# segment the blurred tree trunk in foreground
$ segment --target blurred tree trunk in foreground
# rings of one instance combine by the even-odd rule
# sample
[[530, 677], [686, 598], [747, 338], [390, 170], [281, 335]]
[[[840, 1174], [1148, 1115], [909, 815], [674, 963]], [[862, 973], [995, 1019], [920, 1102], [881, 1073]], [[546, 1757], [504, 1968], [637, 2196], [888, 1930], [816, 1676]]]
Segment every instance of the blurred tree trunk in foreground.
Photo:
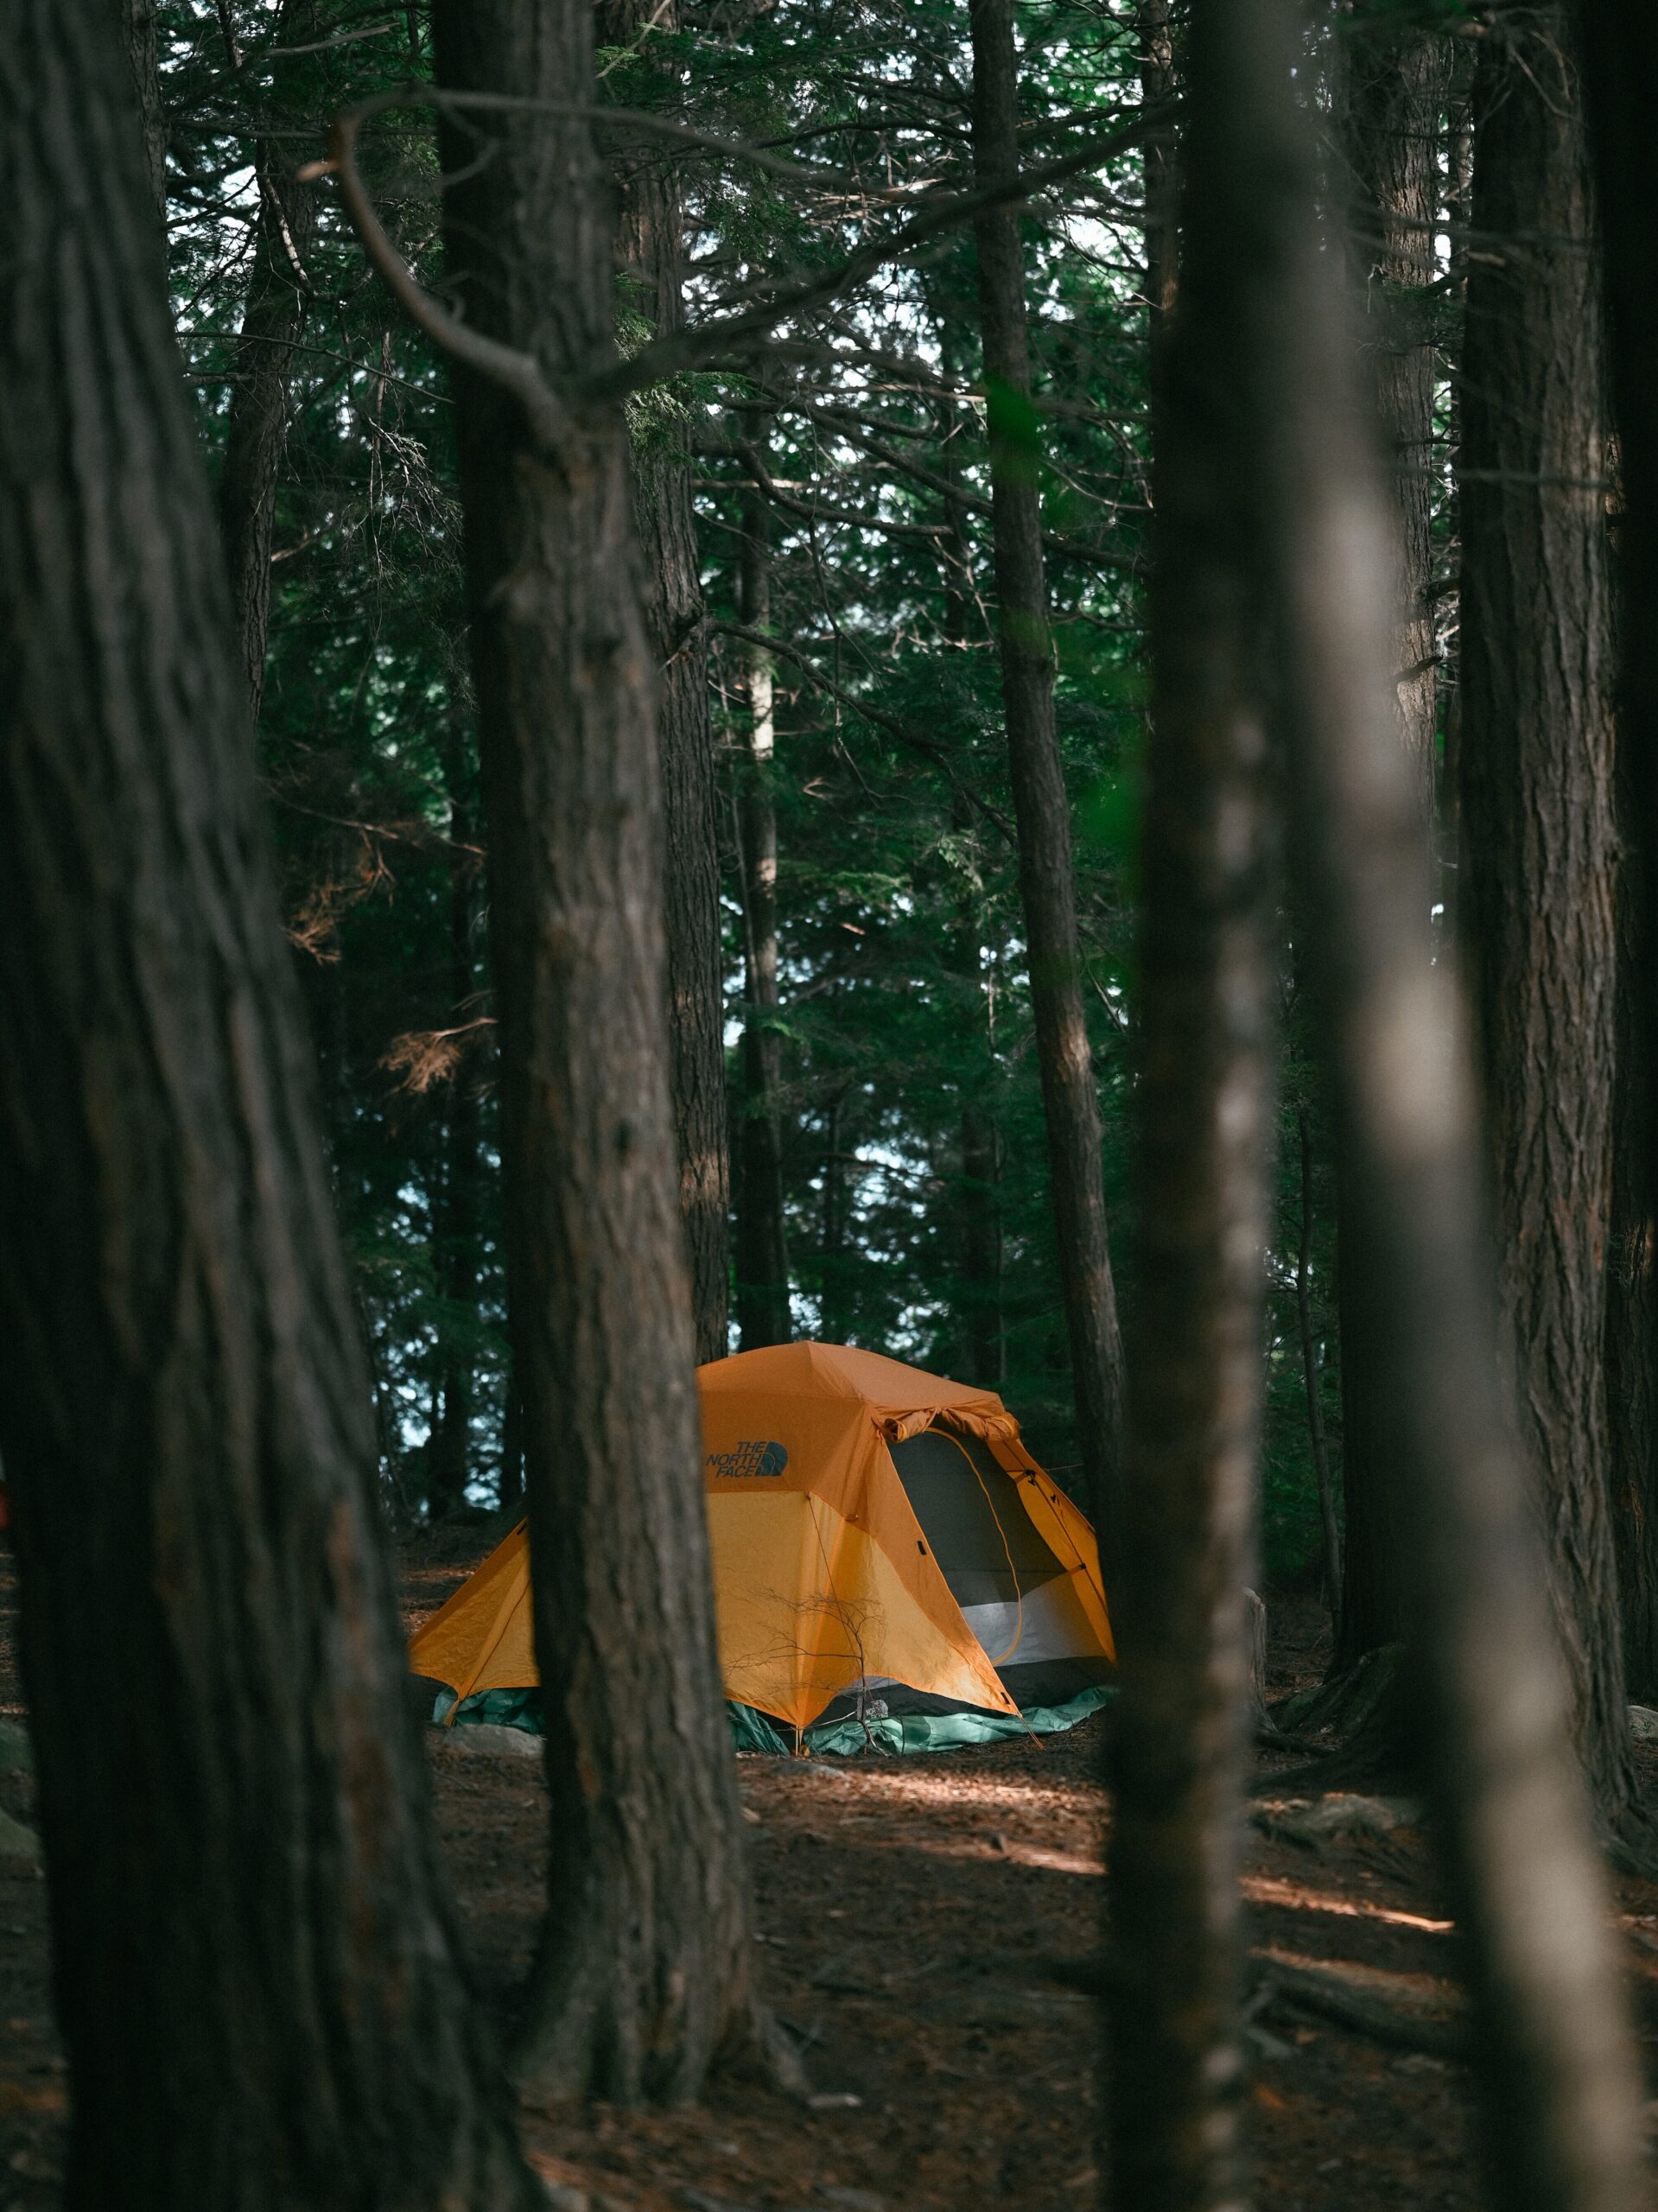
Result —
[[1658, 134], [1653, 130], [1649, 91], [1658, 78], [1658, 14], [1643, 0], [1598, 0], [1578, 10], [1593, 121], [1621, 466], [1627, 509], [1620, 531], [1625, 600], [1621, 634], [1624, 658], [1618, 738], [1617, 802], [1623, 863], [1619, 893], [1617, 1057], [1613, 1233], [1610, 1249], [1608, 1381], [1611, 1424], [1614, 1523], [1618, 1543], [1629, 1689], [1643, 1702], [1658, 1699], [1658, 1298], [1655, 1294], [1655, 1224], [1658, 1211], [1658, 1001], [1651, 981], [1658, 968], [1658, 242], [1651, 212], [1658, 203]]
[[1613, 647], [1601, 304], [1586, 141], [1568, 5], [1500, 7], [1479, 49], [1474, 90], [1473, 230], [1490, 245], [1471, 255], [1463, 368], [1459, 936], [1471, 990], [1489, 1135], [1504, 1360], [1521, 1445], [1540, 1486], [1551, 1591], [1571, 1687], [1579, 1750], [1600, 1816], [1616, 1828], [1634, 1791], [1609, 1499], [1605, 1345], [1616, 971]]
[[[665, 837], [666, 938], [670, 1086], [679, 1162], [680, 1204], [689, 1255], [697, 1362], [723, 1357], [727, 1350], [729, 1172], [715, 756], [709, 716], [707, 619], [700, 575], [689, 445], [690, 416], [673, 394], [657, 394], [657, 405], [646, 409], [633, 442], [635, 514], [645, 559], [645, 616], [659, 677], [659, 739]], [[621, 158], [618, 258], [625, 284], [624, 304], [649, 324], [651, 336], [666, 335], [683, 325], [681, 195], [675, 170], [657, 143]], [[658, 38], [672, 39], [678, 28], [676, 8], [644, 0], [600, 0], [596, 29], [600, 46], [632, 48], [654, 76]]]
[[1421, 959], [1421, 915], [1429, 893], [1417, 791], [1397, 734], [1388, 625], [1390, 565], [1382, 497], [1353, 383], [1351, 334], [1318, 222], [1317, 127], [1294, 96], [1302, 12], [1295, 0], [1201, 0], [1193, 24], [1194, 73], [1201, 26], [1215, 90], [1207, 127], [1225, 131], [1243, 321], [1233, 351], [1243, 415], [1239, 464], [1251, 472], [1286, 732], [1293, 842], [1302, 864], [1354, 1206], [1380, 1280], [1375, 1304], [1393, 1454], [1420, 1584], [1418, 1611], [1431, 1772], [1475, 1993], [1476, 2067], [1496, 2201], [1532, 2212], [1630, 2212], [1639, 2202], [1640, 2088], [1607, 1929], [1608, 1901], [1570, 1732], [1528, 1475], [1514, 1444], [1498, 1376], [1496, 1318], [1469, 1046], [1448, 975]]
[[[1020, 205], [1012, 200], [981, 212], [974, 227], [991, 455], [995, 578], [1003, 702], [1015, 810], [1031, 996], [1045, 1107], [1060, 1281], [1068, 1325], [1083, 1496], [1104, 1523], [1120, 1468], [1123, 1369], [1104, 1205], [1099, 1103], [1087, 1032], [1073, 875], [1070, 821], [1055, 721], [1053, 667], [1039, 502], [1040, 448], [1032, 400]], [[1011, 0], [971, 0], [974, 168], [980, 183], [1001, 181], [1018, 173], [1017, 58]]]
[[[669, 1084], [659, 766], [652, 657], [641, 612], [626, 430], [619, 406], [570, 411], [548, 391], [537, 411], [465, 360], [455, 372], [469, 605], [487, 829], [514, 1373], [522, 1392], [537, 1656], [543, 1688], [550, 1813], [547, 1916], [528, 1992], [518, 2067], [535, 2094], [675, 2102], [696, 2096], [711, 2067], [761, 2029], [751, 1985], [746, 1876], [715, 1642], [690, 1312]], [[530, 374], [562, 382], [611, 358], [614, 274], [605, 180], [589, 127], [532, 105], [592, 100], [592, 12], [582, 0], [440, 0], [434, 15], [439, 85], [486, 102], [442, 111], [447, 263], [467, 303], [466, 331], [528, 359]]]
[[1236, 476], [1236, 333], [1240, 321], [1230, 146], [1217, 111], [1230, 95], [1195, 15], [1188, 81], [1182, 269], [1170, 328], [1159, 335], [1149, 774], [1143, 838], [1134, 1281], [1128, 1435], [1113, 1580], [1122, 1692], [1115, 1719], [1109, 1895], [1112, 2202], [1142, 2212], [1201, 2212], [1239, 2202], [1237, 2110], [1243, 2087], [1238, 2012], [1242, 1957], [1238, 1880], [1250, 1700], [1246, 1586], [1253, 1580], [1253, 1523], [1262, 1391], [1261, 1352], [1270, 1103], [1271, 966], [1265, 944], [1268, 781]]
[[105, 0], [9, 0], [0, 14], [0, 170], [10, 247], [0, 293], [0, 576], [11, 612], [0, 647], [0, 857], [10, 906], [0, 954], [0, 1317], [10, 1350], [0, 1428], [22, 1572], [22, 1641], [51, 1887], [57, 2001], [73, 2088], [66, 2202], [78, 2212], [134, 2208], [530, 2207], [499, 2073], [462, 1986], [459, 1936], [438, 1870], [389, 1567], [375, 1507], [376, 1438], [358, 1330], [335, 1233], [291, 956], [279, 928], [213, 518], [155, 269], [157, 230], [115, 18]]
[[[1426, 850], [1432, 847], [1437, 691], [1432, 585], [1432, 453], [1435, 365], [1429, 289], [1435, 275], [1433, 238], [1445, 44], [1439, 33], [1357, 17], [1344, 40], [1344, 148], [1351, 173], [1352, 262], [1363, 292], [1365, 354], [1389, 456], [1396, 569], [1394, 594], [1394, 696]], [[1381, 1443], [1386, 1413], [1377, 1402], [1388, 1385], [1375, 1368], [1375, 1271], [1362, 1244], [1361, 1215], [1340, 1204], [1338, 1186], [1337, 1267], [1341, 1346], [1343, 1479], [1347, 1538], [1334, 1675], [1379, 1646], [1406, 1639], [1413, 1570], [1402, 1533], [1392, 1469]], [[1431, 917], [1426, 901], [1420, 919], [1423, 962], [1431, 958]]]

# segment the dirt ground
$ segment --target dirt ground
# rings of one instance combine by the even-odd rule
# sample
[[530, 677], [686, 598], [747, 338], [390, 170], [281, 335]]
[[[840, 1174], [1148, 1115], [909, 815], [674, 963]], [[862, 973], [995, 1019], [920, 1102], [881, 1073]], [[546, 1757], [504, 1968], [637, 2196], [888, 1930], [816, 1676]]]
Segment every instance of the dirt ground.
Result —
[[[673, 2114], [523, 2113], [525, 2148], [571, 2212], [1079, 2212], [1096, 2201], [1097, 2030], [1094, 1999], [1076, 1986], [1096, 1943], [1106, 1807], [1097, 1780], [1101, 1721], [1064, 1737], [941, 1754], [831, 1763], [744, 1758], [740, 1763], [769, 1996], [803, 2046], [815, 2096], [807, 2107], [750, 2087], [717, 2091], [704, 2108]], [[1455, 1943], [1423, 1837], [1410, 1825], [1307, 1839], [1269, 1792], [1251, 1830], [1246, 1878], [1252, 1947], [1274, 1990], [1253, 2022], [1247, 2126], [1258, 2198], [1278, 2212], [1365, 2212], [1477, 2203], [1462, 2066], [1455, 2058]], [[438, 1818], [486, 2001], [500, 2006], [527, 1961], [538, 1913], [544, 1797], [537, 1759], [471, 1750], [435, 1731], [429, 1738]], [[0, 1864], [0, 2212], [44, 2212], [56, 2199], [67, 2092], [51, 2018], [44, 1881]], [[1629, 1880], [1617, 1897], [1649, 2068], [1658, 2088], [1658, 1887]], [[439, 1604], [485, 1546], [476, 1533], [429, 1540], [405, 1554], [410, 1625]], [[1317, 1679], [1322, 1617], [1305, 1603], [1272, 1608], [1274, 1689]], [[0, 1715], [22, 1717], [15, 1664], [15, 1578], [0, 1550]], [[32, 1820], [31, 1784], [0, 1777], [0, 1809]], [[1355, 1993], [1337, 2012], [1375, 2013], [1367, 2030], [1330, 2017], [1330, 1986]]]

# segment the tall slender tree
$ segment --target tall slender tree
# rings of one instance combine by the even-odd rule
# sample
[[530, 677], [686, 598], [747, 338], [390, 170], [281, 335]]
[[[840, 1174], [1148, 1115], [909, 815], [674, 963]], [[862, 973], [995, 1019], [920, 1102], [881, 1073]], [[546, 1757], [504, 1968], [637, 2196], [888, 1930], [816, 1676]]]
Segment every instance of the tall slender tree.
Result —
[[452, 685], [443, 764], [448, 801], [448, 959], [451, 1027], [461, 1034], [461, 1047], [441, 1095], [441, 1159], [434, 1178], [434, 1274], [440, 1298], [436, 1418], [426, 1448], [425, 1484], [429, 1508], [438, 1513], [462, 1505], [472, 1473], [482, 1161], [479, 1079], [474, 1058], [463, 1045], [474, 998], [477, 839], [473, 799], [472, 734], [457, 683]]
[[[1363, 300], [1366, 361], [1390, 463], [1388, 478], [1394, 533], [1394, 698], [1426, 848], [1432, 849], [1438, 693], [1432, 577], [1433, 406], [1436, 368], [1432, 302], [1445, 41], [1438, 30], [1413, 26], [1391, 11], [1354, 17], [1343, 48], [1352, 257]], [[1362, 1245], [1361, 1213], [1338, 1205], [1337, 1295], [1342, 1349], [1342, 1463], [1348, 1540], [1334, 1668], [1338, 1674], [1370, 1650], [1407, 1636], [1413, 1573], [1402, 1535], [1393, 1469], [1380, 1446], [1380, 1394], [1388, 1387], [1375, 1369], [1374, 1268]], [[1423, 961], [1431, 957], [1430, 916], [1426, 905], [1421, 918]]]
[[[791, 1335], [782, 1150], [777, 809], [773, 785], [776, 765], [775, 672], [773, 654], [764, 640], [771, 624], [772, 516], [765, 492], [758, 482], [743, 496], [738, 601], [747, 636], [743, 645], [748, 727], [739, 807], [745, 946], [745, 1007], [736, 1251], [736, 1292], [740, 1338], [743, 1350], [787, 1342]], [[760, 413], [753, 429], [758, 464], [764, 468], [765, 415]]]
[[715, 1645], [689, 1300], [669, 1086], [660, 781], [653, 658], [642, 616], [626, 429], [619, 408], [560, 397], [613, 356], [613, 251], [602, 168], [588, 124], [567, 111], [593, 99], [592, 11], [583, 0], [438, 0], [433, 20], [442, 109], [447, 268], [467, 308], [464, 324], [424, 316], [454, 351], [467, 583], [489, 858], [491, 937], [501, 1045], [501, 1131], [514, 1376], [522, 1393], [535, 1621], [551, 1801], [546, 1923], [526, 1997], [519, 2069], [538, 2094], [677, 2101], [695, 2095], [715, 2063], [757, 2033], [741, 1829]]
[[1645, 92], [1658, 68], [1658, 16], [1629, 0], [1604, 0], [1577, 10], [1591, 103], [1610, 318], [1611, 357], [1626, 509], [1620, 532], [1626, 601], [1621, 630], [1623, 661], [1617, 782], [1623, 862], [1619, 888], [1617, 1044], [1613, 1231], [1610, 1249], [1608, 1376], [1613, 1455], [1612, 1480], [1629, 1688], [1642, 1701], [1658, 1697], [1658, 1290], [1654, 1284], [1658, 1236], [1658, 1004], [1648, 984], [1658, 945], [1658, 276], [1649, 209], [1658, 175], [1658, 147], [1645, 108]]
[[1000, 1194], [1001, 1138], [994, 1110], [981, 1093], [978, 1068], [990, 1062], [994, 1042], [985, 983], [985, 950], [980, 912], [970, 888], [959, 895], [953, 950], [956, 971], [971, 995], [969, 1005], [985, 1046], [962, 1105], [959, 1127], [961, 1169], [957, 1206], [962, 1316], [962, 1348], [965, 1376], [982, 1388], [999, 1389], [1005, 1377], [1005, 1325], [1003, 1306], [1004, 1242]]
[[1473, 228], [1498, 246], [1471, 257], [1463, 367], [1460, 931], [1472, 989], [1489, 1126], [1505, 1359], [1520, 1434], [1540, 1486], [1557, 1625], [1568, 1662], [1580, 1755], [1604, 1818], [1620, 1821], [1633, 1789], [1608, 1487], [1609, 1434], [1604, 1361], [1610, 1218], [1616, 950], [1613, 666], [1601, 301], [1591, 244], [1594, 218], [1570, 8], [1528, 3], [1498, 8], [1481, 50], [1475, 85]]
[[[1143, 241], [1149, 349], [1154, 356], [1165, 343], [1178, 294], [1179, 267], [1179, 190], [1178, 173], [1178, 137], [1172, 113], [1147, 133], [1142, 147]], [[1164, 108], [1172, 100], [1178, 80], [1172, 0], [1140, 0], [1136, 16], [1142, 102], [1148, 108]], [[1154, 362], [1150, 373], [1154, 404], [1159, 389], [1159, 372]]]
[[1241, 1943], [1237, 1880], [1250, 1691], [1244, 1592], [1253, 1579], [1253, 1504], [1260, 1437], [1267, 1130], [1270, 1116], [1270, 965], [1266, 949], [1268, 760], [1253, 648], [1255, 616], [1236, 466], [1239, 432], [1235, 364], [1240, 285], [1255, 273], [1237, 255], [1236, 144], [1223, 115], [1232, 96], [1214, 28], [1195, 22], [1185, 156], [1185, 257], [1171, 329], [1158, 331], [1152, 709], [1145, 826], [1137, 1102], [1136, 1257], [1128, 1432], [1114, 1595], [1122, 1681], [1115, 1738], [1109, 1917], [1115, 1958], [1109, 2050], [1115, 2202], [1154, 2212], [1236, 2204]]
[[332, 1211], [291, 956], [281, 933], [211, 505], [156, 270], [158, 229], [118, 29], [106, 0], [8, 0], [0, 13], [0, 181], [10, 218], [0, 292], [0, 581], [10, 613], [0, 645], [0, 849], [10, 909], [0, 957], [0, 1313], [11, 1350], [0, 1428], [22, 1573], [22, 1640], [54, 1916], [57, 2005], [73, 2088], [66, 2202], [79, 2211], [186, 2204], [284, 2212], [311, 2206], [530, 2208], [499, 2073], [463, 1986], [461, 1937], [439, 1872], [378, 1508], [374, 1417]]
[[[272, 536], [285, 438], [293, 356], [304, 332], [310, 280], [307, 264], [315, 224], [315, 187], [297, 179], [292, 133], [266, 130], [254, 141], [253, 166], [257, 203], [219, 489], [220, 518], [233, 608], [248, 689], [251, 720], [257, 727], [263, 697], [270, 608]], [[282, 47], [303, 28], [318, 30], [318, 0], [278, 0], [270, 42]]]
[[[1073, 874], [1070, 820], [1055, 720], [1054, 680], [1039, 494], [1039, 446], [1032, 392], [1020, 207], [1010, 199], [985, 208], [974, 222], [979, 303], [991, 451], [997, 618], [1004, 708], [1019, 839], [1020, 884], [1045, 1119], [1061, 1287], [1065, 1306], [1084, 1491], [1106, 1523], [1118, 1467], [1122, 1400], [1122, 1362], [1103, 1192], [1099, 1102], [1086, 1025]], [[1011, 0], [971, 0], [974, 167], [981, 185], [1005, 185], [1018, 175], [1018, 66]]]
[[[709, 712], [707, 613], [702, 588], [690, 472], [689, 410], [677, 394], [659, 394], [633, 438], [636, 519], [645, 556], [646, 624], [659, 670], [659, 734], [665, 832], [665, 889], [671, 1094], [679, 1162], [681, 1208], [689, 1259], [696, 1357], [700, 1363], [725, 1356], [727, 1349], [729, 1170], [715, 754]], [[617, 249], [626, 308], [658, 336], [683, 327], [683, 210], [676, 171], [657, 149], [630, 154], [620, 162]], [[638, 0], [600, 0], [596, 32], [602, 46], [626, 50], [653, 90], [670, 74], [658, 58], [679, 27], [677, 9]]]
[[[956, 1201], [960, 1279], [959, 1355], [964, 1375], [986, 1388], [998, 1389], [1005, 1379], [1006, 1346], [1003, 1287], [1004, 1241], [1001, 1192], [1001, 1137], [994, 1108], [984, 1095], [984, 1077], [993, 1049], [994, 1001], [986, 988], [983, 902], [967, 858], [975, 826], [972, 805], [958, 790], [952, 803], [952, 824], [958, 855], [952, 967], [986, 1050], [962, 1096], [959, 1130], [961, 1167]], [[962, 453], [967, 424], [955, 390], [960, 373], [956, 332], [948, 309], [939, 304], [934, 313], [943, 387], [937, 403], [941, 432], [940, 473], [944, 485], [940, 546], [943, 638], [956, 654], [966, 654], [975, 628], [972, 553], [961, 485]]]

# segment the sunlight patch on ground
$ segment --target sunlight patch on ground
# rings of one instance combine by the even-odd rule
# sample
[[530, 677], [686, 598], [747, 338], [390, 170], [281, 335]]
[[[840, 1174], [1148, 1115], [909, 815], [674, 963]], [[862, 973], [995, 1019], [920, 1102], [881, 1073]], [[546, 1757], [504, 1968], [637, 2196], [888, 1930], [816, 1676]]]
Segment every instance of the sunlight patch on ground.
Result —
[[1106, 1872], [1101, 1855], [1061, 1850], [1007, 1840], [997, 1843], [983, 1834], [946, 1836], [906, 1834], [900, 1836], [859, 1837], [860, 1850], [912, 1852], [923, 1856], [1096, 1878]]
[[888, 1770], [869, 1765], [833, 1778], [853, 1786], [858, 1793], [918, 1806], [932, 1806], [943, 1809], [974, 1807], [1053, 1811], [1099, 1817], [1100, 1800], [1089, 1791], [1026, 1780], [990, 1782], [968, 1778], [959, 1771], [939, 1775]]
[[1279, 1905], [1299, 1910], [1375, 1920], [1393, 1925], [1439, 1934], [1454, 1932], [1453, 1921], [1432, 1918], [1363, 1900], [1313, 1891], [1284, 1878], [1265, 1876], [1244, 1876], [1241, 1885], [1244, 1896], [1253, 1903]]

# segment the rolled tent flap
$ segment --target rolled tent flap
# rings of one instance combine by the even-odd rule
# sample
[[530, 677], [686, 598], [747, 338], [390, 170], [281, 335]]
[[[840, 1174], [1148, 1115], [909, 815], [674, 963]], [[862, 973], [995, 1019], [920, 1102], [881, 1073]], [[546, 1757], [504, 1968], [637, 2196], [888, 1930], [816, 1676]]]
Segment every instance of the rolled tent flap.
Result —
[[[827, 1712], [1000, 1714], [1016, 1726], [1020, 1707], [1058, 1709], [1101, 1681], [1115, 1656], [1092, 1529], [1024, 1450], [1015, 1422], [997, 1397], [852, 1348], [798, 1344], [739, 1355], [700, 1370], [708, 1511], [722, 1667], [728, 1700], [802, 1731]], [[517, 1528], [410, 1641], [412, 1670], [450, 1687], [456, 1700], [535, 1682], [526, 1538]]]

